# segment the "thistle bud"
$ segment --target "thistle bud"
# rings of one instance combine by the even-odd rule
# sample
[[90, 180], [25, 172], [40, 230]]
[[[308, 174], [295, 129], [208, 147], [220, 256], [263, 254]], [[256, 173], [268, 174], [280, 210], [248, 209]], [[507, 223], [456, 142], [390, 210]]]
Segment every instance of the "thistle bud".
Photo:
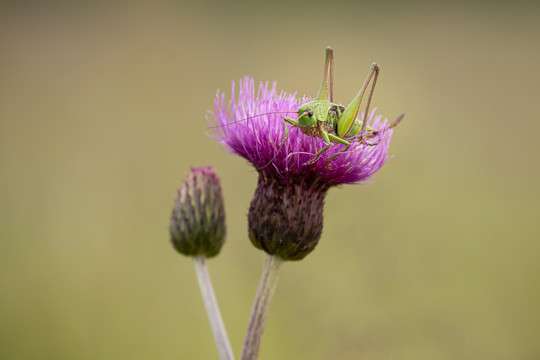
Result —
[[199, 168], [192, 168], [178, 193], [171, 216], [170, 225], [170, 234], [172, 243], [178, 252], [189, 256], [204, 255], [208, 257], [217, 256], [224, 242], [226, 230], [225, 223], [225, 214], [220, 182], [218, 177], [212, 167], [201, 167]]

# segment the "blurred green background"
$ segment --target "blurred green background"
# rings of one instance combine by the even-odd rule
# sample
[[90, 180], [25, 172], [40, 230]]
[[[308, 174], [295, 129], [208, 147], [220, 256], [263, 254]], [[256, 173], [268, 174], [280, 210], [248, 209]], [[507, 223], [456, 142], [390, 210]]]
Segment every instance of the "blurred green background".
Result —
[[540, 7], [524, 2], [317, 2], [275, 1], [271, 2], [165, 1], [150, 2], [1, 2], [0, 16], [0, 359], [211, 359], [217, 356], [190, 259], [176, 254], [168, 240], [168, 226], [175, 190], [191, 166], [213, 165], [221, 176], [227, 210], [228, 238], [221, 255], [208, 263], [234, 351], [238, 356], [264, 256], [248, 241], [246, 214], [256, 183], [256, 172], [242, 159], [225, 153], [215, 141], [206, 136], [205, 112], [212, 107], [217, 88], [230, 93], [230, 82], [248, 74], [258, 80], [278, 81], [279, 89], [313, 96], [320, 85], [325, 45], [335, 49], [335, 99], [347, 104], [360, 86], [373, 60], [383, 67], [373, 103], [390, 119], [405, 111], [406, 118], [393, 135], [390, 160], [367, 186], [345, 186], [330, 191], [326, 200], [324, 233], [318, 248], [303, 261], [284, 264], [260, 353], [262, 359], [540, 359], [539, 177], [538, 104], [540, 77]]

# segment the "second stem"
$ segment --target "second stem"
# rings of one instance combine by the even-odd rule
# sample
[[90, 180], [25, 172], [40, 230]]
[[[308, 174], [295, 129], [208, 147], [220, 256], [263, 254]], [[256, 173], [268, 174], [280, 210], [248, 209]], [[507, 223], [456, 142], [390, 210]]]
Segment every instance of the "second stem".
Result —
[[253, 360], [257, 359], [264, 330], [266, 320], [270, 306], [271, 301], [276, 287], [279, 276], [279, 269], [283, 260], [277, 256], [267, 255], [264, 265], [249, 321], [242, 350], [241, 360]]

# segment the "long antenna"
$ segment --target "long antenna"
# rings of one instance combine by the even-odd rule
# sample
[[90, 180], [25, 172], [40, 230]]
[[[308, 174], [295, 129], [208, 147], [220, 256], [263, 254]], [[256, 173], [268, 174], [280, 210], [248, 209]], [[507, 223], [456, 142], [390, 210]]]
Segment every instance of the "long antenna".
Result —
[[210, 127], [208, 128], [211, 129], [212, 129], [224, 127], [240, 122], [253, 118], [266, 115], [281, 113], [295, 113], [298, 111], [274, 111], [276, 112], [272, 112], [257, 114], [258, 115], [249, 116], [245, 118], [226, 123], [227, 124], [218, 125]]

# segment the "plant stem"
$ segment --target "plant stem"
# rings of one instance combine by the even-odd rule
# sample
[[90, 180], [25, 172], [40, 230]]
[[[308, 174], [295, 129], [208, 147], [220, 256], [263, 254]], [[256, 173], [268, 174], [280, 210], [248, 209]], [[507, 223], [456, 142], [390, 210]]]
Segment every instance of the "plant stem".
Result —
[[241, 360], [256, 360], [258, 355], [266, 320], [270, 306], [271, 300], [275, 290], [279, 276], [279, 269], [283, 260], [277, 256], [267, 255], [264, 265], [249, 321], [244, 342], [241, 356]]
[[208, 270], [206, 266], [204, 255], [199, 255], [194, 258], [195, 268], [201, 292], [212, 330], [219, 354], [221, 360], [234, 360], [234, 357], [220, 313]]

